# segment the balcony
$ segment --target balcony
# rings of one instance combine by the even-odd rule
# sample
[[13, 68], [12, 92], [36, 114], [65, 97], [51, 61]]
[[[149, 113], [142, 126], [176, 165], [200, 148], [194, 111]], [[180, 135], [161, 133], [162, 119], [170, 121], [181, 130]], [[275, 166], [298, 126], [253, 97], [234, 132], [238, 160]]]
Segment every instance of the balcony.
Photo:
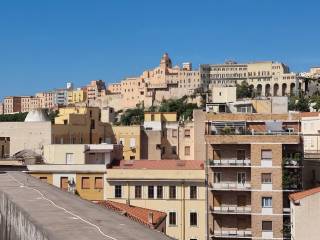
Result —
[[246, 206], [228, 205], [224, 205], [220, 206], [210, 207], [211, 212], [215, 214], [251, 214], [251, 206]]
[[251, 165], [251, 160], [249, 159], [242, 160], [230, 159], [222, 159], [218, 160], [209, 160], [209, 166], [212, 167], [250, 167]]
[[283, 157], [283, 163], [284, 167], [289, 168], [298, 168], [302, 167], [302, 154], [298, 152], [297, 153], [287, 154], [287, 155]]
[[212, 233], [211, 237], [216, 238], [225, 238], [229, 239], [236, 238], [252, 238], [252, 234], [251, 230], [242, 230], [236, 229], [234, 230], [214, 230], [213, 235]]
[[251, 184], [246, 182], [247, 183], [230, 182], [222, 182], [218, 183], [214, 183], [210, 185], [211, 190], [226, 190], [243, 191], [250, 191], [251, 189]]

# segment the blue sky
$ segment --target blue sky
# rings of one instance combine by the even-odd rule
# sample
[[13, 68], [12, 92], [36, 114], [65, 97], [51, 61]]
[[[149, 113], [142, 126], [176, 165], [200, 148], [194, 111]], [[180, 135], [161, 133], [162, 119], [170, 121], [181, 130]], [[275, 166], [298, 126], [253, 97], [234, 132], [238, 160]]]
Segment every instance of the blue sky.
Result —
[[77, 86], [86, 85], [91, 79], [102, 79], [108, 82], [118, 81], [127, 76], [137, 75], [147, 68], [151, 68], [157, 65], [163, 52], [167, 51], [176, 65], [184, 61], [192, 61], [195, 67], [202, 63], [220, 63], [231, 58], [240, 62], [263, 60], [275, 60], [287, 63], [293, 71], [305, 71], [311, 66], [320, 65], [320, 21], [319, 17], [320, 1], [314, 0], [230, 0], [226, 1], [218, 0], [109, 0], [56, 0], [52, 1], [36, 0], [0, 0], [0, 98], [9, 95], [33, 94], [38, 91], [64, 86], [67, 81], [72, 81]]

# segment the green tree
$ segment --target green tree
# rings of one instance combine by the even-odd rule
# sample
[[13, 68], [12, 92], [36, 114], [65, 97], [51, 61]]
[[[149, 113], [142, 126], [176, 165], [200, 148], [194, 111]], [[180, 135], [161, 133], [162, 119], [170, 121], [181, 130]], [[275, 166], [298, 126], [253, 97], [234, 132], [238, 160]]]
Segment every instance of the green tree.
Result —
[[247, 84], [247, 81], [242, 81], [241, 84], [237, 84], [236, 86], [236, 90], [237, 98], [251, 98], [253, 94], [252, 91], [251, 87], [250, 89], [248, 82]]
[[310, 110], [310, 99], [307, 97], [303, 96], [299, 97], [295, 96], [291, 96], [289, 99], [288, 104], [288, 109], [290, 110], [304, 112], [309, 112]]
[[122, 125], [126, 125], [141, 124], [144, 120], [144, 109], [142, 108], [135, 108], [133, 109], [127, 109], [123, 114], [120, 119], [121, 126]]
[[26, 113], [22, 113], [10, 114], [0, 115], [0, 122], [23, 122], [25, 119], [28, 113], [29, 112], [24, 112]]

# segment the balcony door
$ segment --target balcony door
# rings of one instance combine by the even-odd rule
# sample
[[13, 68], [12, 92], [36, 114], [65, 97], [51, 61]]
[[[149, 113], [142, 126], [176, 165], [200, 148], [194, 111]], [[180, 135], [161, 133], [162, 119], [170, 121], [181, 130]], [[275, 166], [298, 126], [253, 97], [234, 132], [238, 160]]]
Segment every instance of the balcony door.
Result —
[[237, 206], [240, 207], [245, 207], [246, 205], [246, 196], [244, 195], [238, 195], [237, 198]]
[[243, 150], [239, 149], [238, 151], [237, 149], [237, 160], [245, 160], [245, 150]]
[[244, 186], [246, 182], [246, 173], [244, 172], [238, 172], [237, 175], [237, 181], [238, 185], [240, 185]]
[[214, 207], [220, 207], [221, 205], [221, 195], [214, 195]]
[[240, 230], [244, 230], [246, 229], [248, 224], [247, 223], [247, 219], [244, 217], [237, 217], [237, 229]]

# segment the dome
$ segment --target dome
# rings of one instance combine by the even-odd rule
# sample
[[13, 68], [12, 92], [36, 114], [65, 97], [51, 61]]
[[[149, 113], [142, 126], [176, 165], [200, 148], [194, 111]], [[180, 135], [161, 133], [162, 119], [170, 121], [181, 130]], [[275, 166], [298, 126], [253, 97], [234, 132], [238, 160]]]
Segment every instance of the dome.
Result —
[[28, 113], [26, 118], [25, 121], [26, 122], [46, 122], [51, 120], [49, 118], [45, 111], [40, 109], [35, 109], [37, 110], [33, 110]]

